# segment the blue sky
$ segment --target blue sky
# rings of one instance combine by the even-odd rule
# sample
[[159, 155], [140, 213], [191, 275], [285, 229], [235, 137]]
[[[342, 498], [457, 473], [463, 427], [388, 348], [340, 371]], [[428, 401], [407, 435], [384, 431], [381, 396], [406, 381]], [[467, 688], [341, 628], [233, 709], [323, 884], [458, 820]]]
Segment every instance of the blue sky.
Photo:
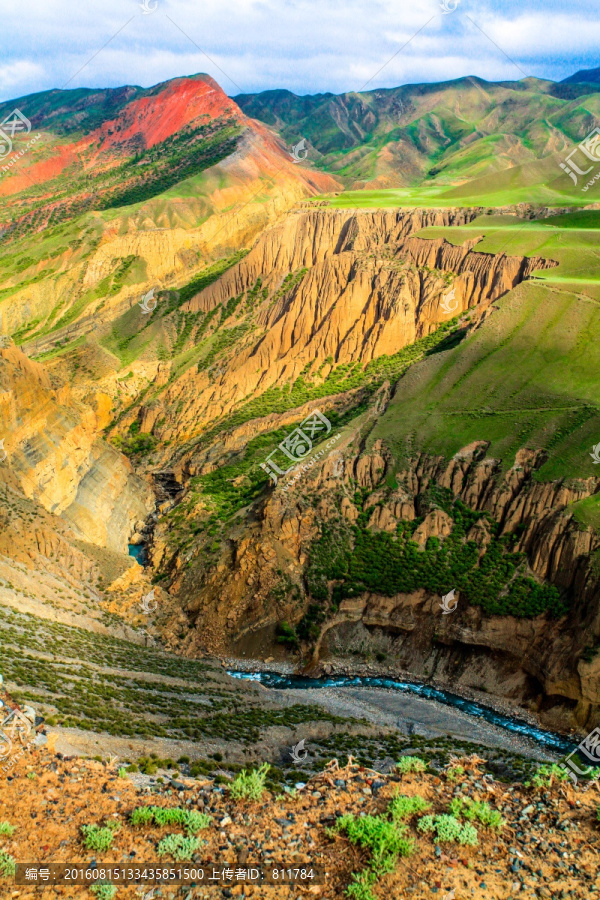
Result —
[[144, 13], [141, 0], [29, 0], [4, 4], [1, 33], [0, 99], [5, 100], [52, 87], [115, 86], [129, 83], [148, 86], [179, 75], [208, 71], [230, 95], [280, 87], [299, 93], [338, 92], [413, 83], [445, 80], [471, 74], [490, 80], [515, 80], [526, 74], [559, 80], [578, 69], [600, 66], [600, 4], [573, 0], [554, 2], [539, 0], [442, 0], [451, 11], [444, 13], [438, 0], [233, 0], [143, 0], [154, 12]]

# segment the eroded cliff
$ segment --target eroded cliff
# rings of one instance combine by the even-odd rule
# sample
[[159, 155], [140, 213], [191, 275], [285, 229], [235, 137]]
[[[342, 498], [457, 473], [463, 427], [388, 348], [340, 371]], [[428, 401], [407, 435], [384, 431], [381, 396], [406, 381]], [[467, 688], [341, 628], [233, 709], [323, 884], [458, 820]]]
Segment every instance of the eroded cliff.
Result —
[[[459, 225], [473, 220], [481, 210], [347, 211], [320, 209], [299, 209], [262, 234], [249, 254], [214, 283], [182, 305], [182, 315], [191, 321], [209, 322], [217, 335], [215, 312], [221, 312], [218, 360], [210, 351], [198, 363], [123, 418], [121, 430], [138, 417], [143, 431], [153, 433], [159, 440], [188, 439], [212, 422], [232, 413], [246, 400], [315, 372], [325, 381], [340, 366], [354, 364], [364, 367], [374, 360], [393, 355], [468, 310], [476, 320], [496, 299], [536, 271], [554, 265], [551, 259], [477, 253], [477, 238], [457, 247], [443, 240], [425, 241], [413, 235], [428, 225]], [[189, 346], [194, 346], [193, 328]]]

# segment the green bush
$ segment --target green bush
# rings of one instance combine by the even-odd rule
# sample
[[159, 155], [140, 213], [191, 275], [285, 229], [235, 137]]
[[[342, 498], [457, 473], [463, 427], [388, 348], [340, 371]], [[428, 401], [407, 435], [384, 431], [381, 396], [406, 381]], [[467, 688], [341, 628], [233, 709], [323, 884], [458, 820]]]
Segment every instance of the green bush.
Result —
[[154, 822], [157, 826], [174, 825], [181, 825], [185, 827], [189, 834], [194, 834], [210, 825], [213, 817], [199, 811], [176, 807], [143, 806], [137, 808], [132, 811], [130, 818], [133, 825], [146, 825]]
[[370, 851], [370, 860], [367, 869], [360, 873], [353, 873], [351, 883], [347, 889], [347, 895], [357, 900], [374, 900], [374, 895], [371, 889], [372, 885], [383, 875], [393, 871], [399, 857], [412, 855], [414, 847], [413, 842], [405, 837], [406, 827], [400, 823], [401, 817], [407, 817], [409, 805], [414, 809], [419, 803], [406, 804], [406, 800], [415, 798], [395, 798], [399, 801], [394, 808], [393, 801], [388, 810], [393, 815], [392, 822], [385, 815], [373, 816], [357, 816], [350, 814], [340, 817], [336, 824], [336, 830], [345, 832], [350, 842]]
[[395, 823], [401, 822], [409, 818], [415, 814], [422, 812], [429, 808], [431, 804], [419, 795], [411, 797], [404, 795], [398, 795], [390, 802], [389, 810]]
[[462, 825], [454, 815], [440, 814], [442, 815], [428, 815], [420, 819], [417, 826], [418, 830], [424, 833], [434, 833], [436, 842], [456, 842], [462, 845], [475, 846], [478, 844], [477, 832], [473, 825], [467, 824]]
[[8, 821], [0, 822], [0, 835], [5, 835], [10, 836], [14, 833], [16, 826], [11, 825]]
[[5, 850], [0, 850], [0, 876], [5, 877], [9, 877], [14, 876], [16, 869], [14, 859]]
[[569, 774], [566, 769], [556, 764], [549, 765], [544, 765], [540, 766], [530, 781], [524, 783], [527, 788], [532, 785], [537, 789], [546, 789], [553, 785], [554, 782], [562, 782], [569, 779]]
[[373, 871], [366, 870], [360, 873], [352, 873], [352, 881], [346, 891], [347, 895], [355, 900], [377, 900], [376, 896], [371, 889], [371, 886], [377, 881], [377, 877]]
[[[442, 508], [453, 520], [452, 531], [443, 541], [431, 537], [422, 549], [412, 538], [421, 520], [400, 522], [395, 533], [370, 531], [368, 524], [373, 507], [367, 507], [360, 493], [355, 501], [361, 510], [353, 527], [344, 526], [344, 535], [335, 533], [342, 528], [329, 523], [322, 527], [320, 536], [312, 543], [306, 577], [310, 594], [323, 610], [329, 603], [329, 583], [335, 579], [337, 602], [370, 591], [392, 596], [398, 593], [412, 593], [423, 588], [440, 596], [454, 587], [469, 604], [479, 606], [488, 614], [534, 617], [546, 612], [557, 618], [568, 612], [569, 605], [554, 586], [539, 584], [524, 574], [527, 556], [513, 551], [515, 535], [500, 535], [498, 526], [488, 513], [472, 510], [448, 490], [433, 484], [420, 497], [423, 506]], [[466, 538], [470, 528], [481, 520], [486, 521], [492, 536], [480, 559], [480, 545]], [[304, 638], [299, 624], [298, 635]]]
[[111, 846], [115, 834], [120, 828], [120, 824], [115, 821], [110, 821], [103, 827], [94, 824], [81, 826], [84, 846], [88, 849], [99, 851], [107, 851]]
[[244, 769], [236, 777], [230, 786], [230, 792], [232, 797], [237, 800], [241, 799], [258, 800], [262, 798], [265, 788], [266, 778], [270, 768], [269, 764], [263, 763], [258, 770], [251, 770], [248, 772]]
[[176, 860], [190, 860], [194, 853], [199, 847], [201, 842], [199, 838], [193, 837], [189, 837], [179, 834], [173, 834], [163, 838], [159, 843], [158, 848], [158, 855], [163, 856], [167, 855], [171, 856]]
[[427, 767], [427, 763], [422, 759], [418, 757], [408, 756], [403, 756], [396, 765], [396, 767], [401, 774], [416, 773], [421, 773], [425, 771]]
[[117, 886], [109, 883], [96, 883], [90, 887], [90, 892], [94, 894], [98, 897], [98, 900], [113, 900], [117, 892]]
[[483, 825], [497, 831], [501, 830], [505, 823], [498, 811], [493, 809], [486, 801], [474, 801], [467, 798], [458, 797], [453, 799], [449, 807], [450, 813], [458, 818], [465, 818], [469, 820], [476, 819]]

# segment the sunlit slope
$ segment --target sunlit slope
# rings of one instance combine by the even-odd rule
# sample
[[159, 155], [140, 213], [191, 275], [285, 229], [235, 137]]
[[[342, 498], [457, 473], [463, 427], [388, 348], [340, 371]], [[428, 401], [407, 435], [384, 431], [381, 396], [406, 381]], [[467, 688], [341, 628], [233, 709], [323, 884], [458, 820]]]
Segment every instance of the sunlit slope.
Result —
[[[307, 142], [309, 161], [343, 179], [348, 188], [382, 189], [426, 183], [442, 188], [472, 183], [475, 194], [498, 194], [536, 185], [534, 193], [545, 203], [544, 197], [568, 192], [572, 183], [566, 175], [556, 188], [551, 182], [562, 174], [556, 162], [592, 130], [600, 110], [600, 96], [596, 85], [560, 85], [534, 78], [493, 83], [472, 76], [436, 84], [406, 85], [391, 89], [298, 97], [288, 91], [272, 91], [235, 97], [243, 111], [275, 128], [289, 146], [304, 138]], [[523, 199], [538, 200], [533, 195]]]
[[[494, 224], [482, 247], [491, 251], [504, 237], [512, 242], [508, 252], [539, 252], [562, 259], [560, 268], [547, 272], [547, 281], [528, 280], [500, 300], [482, 326], [452, 349], [434, 354], [408, 371], [400, 383], [388, 410], [375, 427], [372, 439], [383, 437], [393, 445], [400, 460], [410, 451], [425, 451], [450, 457], [472, 441], [490, 441], [489, 455], [502, 459], [505, 468], [513, 463], [516, 451], [523, 447], [546, 450], [549, 457], [538, 473], [539, 479], [585, 478], [599, 474], [589, 453], [600, 440], [600, 305], [594, 284], [582, 284], [581, 290], [573, 290], [573, 285], [557, 282], [553, 271], [581, 269], [589, 277], [598, 272], [597, 250], [591, 233], [568, 229], [552, 230], [544, 243], [539, 223], [524, 224], [520, 233]], [[463, 229], [443, 229], [454, 242]], [[595, 503], [587, 502], [587, 514], [591, 516]], [[582, 248], [573, 246], [581, 239]]]

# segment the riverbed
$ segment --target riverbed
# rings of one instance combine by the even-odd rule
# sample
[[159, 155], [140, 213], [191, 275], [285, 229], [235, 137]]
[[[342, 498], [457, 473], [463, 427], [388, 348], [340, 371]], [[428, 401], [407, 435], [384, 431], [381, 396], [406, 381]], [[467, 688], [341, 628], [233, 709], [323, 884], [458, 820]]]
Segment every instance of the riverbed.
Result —
[[404, 734], [432, 738], [449, 736], [489, 747], [500, 748], [532, 758], [547, 761], [558, 760], [576, 746], [564, 736], [544, 729], [517, 716], [512, 716], [486, 705], [428, 684], [391, 677], [337, 676], [310, 678], [284, 671], [253, 669], [245, 659], [243, 664], [231, 665], [227, 670], [232, 677], [262, 684], [267, 689], [279, 691], [293, 703], [318, 703], [336, 715], [363, 717], [375, 724], [395, 728]]

